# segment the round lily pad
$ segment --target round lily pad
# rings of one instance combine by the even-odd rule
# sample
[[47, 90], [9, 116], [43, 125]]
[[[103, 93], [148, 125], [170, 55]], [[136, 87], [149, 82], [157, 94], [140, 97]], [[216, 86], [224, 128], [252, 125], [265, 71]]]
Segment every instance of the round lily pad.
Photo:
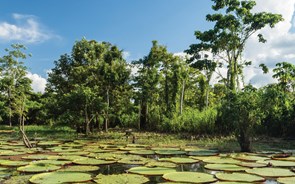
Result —
[[40, 141], [38, 144], [38, 146], [52, 146], [59, 145], [62, 143], [58, 141]]
[[151, 150], [132, 150], [134, 151], [129, 151], [130, 154], [141, 155], [151, 155], [155, 154], [155, 151]]
[[29, 162], [21, 161], [16, 161], [8, 160], [6, 161], [1, 163], [1, 165], [6, 166], [13, 166], [11, 167], [16, 166], [24, 166], [29, 164]]
[[279, 183], [286, 184], [294, 184], [295, 182], [295, 177], [280, 177], [282, 178], [278, 178], [277, 180]]
[[72, 172], [90, 172], [99, 170], [99, 167], [98, 166], [94, 166], [80, 165], [74, 165], [72, 166], [71, 166], [64, 168], [60, 170], [57, 171], [60, 172], [65, 172], [63, 171]]
[[267, 164], [252, 162], [241, 162], [237, 164], [237, 165], [245, 167], [254, 168], [266, 167], [267, 165]]
[[36, 173], [50, 171], [54, 171], [59, 169], [62, 167], [50, 164], [30, 164], [25, 166], [19, 167], [18, 166], [17, 170], [23, 172]]
[[154, 161], [150, 161], [152, 162], [149, 162], [144, 166], [149, 167], [161, 167], [172, 168], [176, 168], [177, 166], [177, 164], [170, 162], [164, 162], [160, 161], [162, 162]]
[[183, 155], [187, 153], [185, 151], [175, 150], [159, 150], [154, 152], [157, 154], [162, 155]]
[[121, 184], [134, 183], [139, 184], [148, 182], [150, 180], [144, 176], [139, 175], [135, 174], [124, 174], [108, 175], [104, 175], [100, 174], [96, 176], [95, 182], [101, 184], [110, 184], [119, 183], [117, 184], [123, 183]]
[[7, 169], [7, 168], [0, 167], [0, 171], [8, 170]]
[[33, 176], [31, 175], [15, 175], [17, 176], [12, 176], [8, 179], [3, 182], [5, 184], [28, 184], [29, 179]]
[[170, 158], [162, 158], [158, 160], [161, 161], [165, 161], [174, 163], [179, 164], [189, 164], [196, 163], [199, 161], [194, 159], [189, 158], [177, 157], [172, 157]]
[[82, 159], [74, 160], [73, 163], [81, 165], [98, 165], [111, 164], [116, 163], [116, 161], [112, 161], [102, 160], [90, 158], [84, 158], [86, 159]]
[[146, 164], [149, 160], [150, 159], [142, 158], [122, 158], [124, 159], [118, 160], [118, 163], [124, 164], [137, 165], [142, 165]]
[[272, 157], [273, 159], [278, 160], [287, 161], [291, 161], [295, 162], [295, 157], [293, 156], [289, 156], [291, 157], [280, 158], [276, 158]]
[[204, 166], [206, 167], [205, 168], [210, 170], [221, 171], [231, 171], [233, 172], [244, 171], [249, 168], [245, 167], [242, 167], [237, 165], [229, 164], [208, 164]]
[[216, 180], [213, 175], [204, 173], [194, 172], [172, 172], [170, 173], [164, 174], [163, 177], [166, 180], [175, 182], [179, 182], [196, 183], [210, 183], [216, 181]]
[[246, 170], [247, 173], [254, 174], [264, 177], [282, 177], [295, 176], [295, 173], [294, 173], [287, 169], [277, 168], [252, 168], [254, 169], [250, 169]]
[[220, 157], [215, 158], [217, 157], [213, 158], [209, 158], [202, 160], [207, 163], [218, 164], [236, 164], [240, 163], [240, 161], [230, 158], [224, 157], [226, 158]]
[[73, 162], [69, 161], [55, 160], [41, 160], [33, 162], [35, 164], [48, 164], [57, 165], [61, 166], [70, 164]]
[[230, 181], [243, 182], [260, 182], [265, 180], [265, 179], [259, 176], [250, 174], [240, 173], [217, 173], [215, 176], [220, 180]]
[[129, 168], [128, 172], [136, 174], [138, 174], [150, 176], [154, 176], [161, 175], [172, 172], [175, 172], [176, 170], [172, 168], [158, 167], [134, 167], [130, 169]]
[[179, 151], [180, 149], [181, 148], [169, 147], [155, 147], [151, 148], [152, 150], [159, 151]]
[[213, 150], [199, 150], [197, 151], [190, 151], [186, 154], [188, 155], [193, 156], [215, 156], [219, 154], [215, 151]]
[[89, 174], [77, 172], [52, 172], [48, 173], [45, 173], [37, 174], [33, 176], [29, 179], [30, 182], [34, 184], [52, 184], [71, 183], [84, 182], [92, 180], [91, 175]]
[[29, 155], [22, 157], [23, 159], [32, 160], [44, 160], [53, 155], [37, 154], [39, 155]]
[[266, 160], [270, 158], [266, 157], [263, 157], [255, 155], [240, 154], [235, 156], [232, 158], [237, 159], [243, 161], [253, 162]]
[[267, 160], [263, 161], [258, 161], [257, 163], [265, 164], [270, 165], [277, 167], [295, 167], [295, 162], [289, 161], [273, 160]]

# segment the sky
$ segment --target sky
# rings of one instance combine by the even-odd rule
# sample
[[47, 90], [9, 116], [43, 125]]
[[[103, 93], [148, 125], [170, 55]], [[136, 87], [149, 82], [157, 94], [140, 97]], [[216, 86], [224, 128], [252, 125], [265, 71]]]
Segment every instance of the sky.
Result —
[[[32, 88], [36, 91], [44, 92], [48, 71], [54, 67], [54, 61], [59, 59], [60, 55], [70, 53], [73, 45], [84, 37], [89, 40], [106, 41], [116, 45], [124, 51], [124, 56], [128, 62], [138, 59], [148, 54], [152, 40], [157, 40], [160, 44], [165, 45], [171, 53], [180, 53], [189, 48], [189, 45], [197, 42], [194, 36], [194, 31], [199, 30], [203, 31], [212, 27], [212, 23], [206, 22], [205, 15], [211, 12], [212, 1], [208, 0], [41, 0], [27, 0], [23, 1], [15, 0], [1, 0], [0, 5], [0, 57], [5, 54], [4, 49], [15, 43], [26, 44], [27, 52], [32, 53], [32, 57], [24, 60], [29, 70], [28, 77], [33, 80]], [[295, 64], [295, 27], [294, 10], [295, 0], [285, 0], [278, 4], [278, 0], [258, 0], [254, 11], [268, 11], [282, 14], [285, 20], [277, 25], [275, 29], [265, 29], [261, 31], [269, 42], [265, 44], [258, 44], [256, 37], [251, 38], [247, 44], [244, 57], [253, 61], [253, 65], [245, 70], [245, 81], [258, 87], [274, 81], [271, 73], [265, 76], [257, 67], [261, 62], [266, 64], [271, 68], [275, 68], [275, 63], [286, 61]]]

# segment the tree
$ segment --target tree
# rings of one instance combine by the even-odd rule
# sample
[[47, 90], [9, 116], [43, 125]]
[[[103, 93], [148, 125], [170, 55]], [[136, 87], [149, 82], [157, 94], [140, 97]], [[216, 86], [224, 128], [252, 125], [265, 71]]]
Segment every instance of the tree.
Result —
[[[212, 9], [218, 13], [212, 14], [208, 14], [206, 17], [207, 21], [213, 22], [215, 23], [213, 28], [204, 32], [196, 30], [195, 35], [199, 43], [190, 45], [190, 48], [186, 52], [192, 56], [192, 59], [196, 59], [200, 58], [200, 53], [207, 50], [213, 54], [213, 59], [217, 59], [216, 64], [218, 66], [222, 64], [227, 66], [227, 75], [224, 81], [229, 92], [226, 98], [228, 102], [223, 104], [230, 106], [221, 108], [230, 108], [229, 110], [235, 110], [231, 104], [235, 104], [235, 101], [230, 101], [236, 99], [236, 94], [241, 85], [240, 84], [241, 79], [243, 79], [243, 68], [252, 63], [248, 61], [243, 60], [243, 54], [247, 40], [257, 32], [267, 26], [274, 27], [279, 22], [283, 20], [282, 16], [278, 14], [274, 14], [265, 12], [253, 13], [251, 11], [256, 4], [254, 0], [250, 0], [246, 1], [242, 0], [212, 0], [214, 4], [213, 4]], [[240, 132], [236, 133], [238, 140], [246, 142], [241, 144], [241, 150], [250, 150], [250, 148], [243, 147], [251, 144], [247, 144], [250, 140], [250, 136], [244, 134], [248, 132]], [[262, 34], [258, 34], [258, 41], [264, 43], [266, 42]], [[236, 127], [236, 131], [241, 131], [243, 126], [241, 127]], [[243, 124], [238, 123], [234, 125], [239, 126]]]
[[[128, 94], [126, 91], [130, 90], [128, 81], [129, 79], [130, 72], [125, 61], [122, 56], [122, 51], [117, 48], [117, 47], [105, 42], [99, 43], [94, 40], [87, 40], [84, 38], [81, 40], [76, 42], [73, 47], [71, 55], [62, 55], [59, 60], [55, 62], [55, 67], [49, 75], [47, 88], [46, 91], [54, 96], [58, 99], [59, 107], [56, 111], [55, 119], [65, 117], [69, 120], [76, 121], [76, 126], [78, 129], [83, 122], [86, 135], [90, 133], [90, 123], [96, 121], [97, 125], [99, 117], [103, 117], [106, 131], [111, 120], [115, 122], [118, 117], [116, 106], [121, 106], [118, 108], [124, 108], [123, 104], [119, 102], [120, 95], [124, 95]], [[125, 101], [130, 103], [130, 98], [126, 96]]]
[[[186, 52], [192, 56], [192, 59], [198, 60], [200, 57], [200, 53], [206, 50], [212, 52], [218, 63], [226, 63], [228, 70], [226, 80], [226, 85], [231, 92], [235, 93], [240, 86], [240, 77], [242, 74], [242, 70], [245, 65], [251, 64], [251, 62], [242, 60], [243, 53], [247, 40], [258, 31], [267, 26], [274, 27], [279, 22], [283, 20], [282, 16], [278, 14], [266, 13], [267, 12], [252, 13], [251, 11], [256, 4], [254, 0], [245, 1], [237, 0], [211, 0], [215, 3], [212, 7], [213, 10], [219, 12], [214, 14], [208, 14], [206, 17], [207, 21], [213, 22], [215, 23], [214, 28], [207, 31], [196, 31], [195, 35], [199, 43], [190, 45], [190, 48]], [[263, 43], [266, 42], [262, 34], [258, 34], [258, 40]]]
[[285, 92], [290, 91], [294, 92], [295, 86], [295, 65], [292, 64], [287, 62], [276, 63], [276, 68], [274, 69], [273, 70], [274, 73], [273, 78], [275, 78], [279, 80], [279, 84]]
[[31, 80], [26, 77], [27, 71], [23, 61], [18, 61], [26, 59], [27, 54], [23, 52], [26, 49], [24, 45], [16, 44], [11, 45], [12, 49], [13, 50], [7, 49], [4, 50], [9, 54], [3, 56], [0, 60], [0, 69], [1, 73], [0, 78], [0, 82], [1, 86], [0, 87], [1, 93], [3, 97], [7, 107], [6, 112], [8, 116], [9, 125], [12, 126], [12, 118], [14, 117], [18, 119], [20, 131], [22, 134], [24, 143], [28, 147], [32, 147], [25, 133], [24, 122], [25, 124], [26, 115], [28, 111], [29, 96], [32, 90], [31, 87]]

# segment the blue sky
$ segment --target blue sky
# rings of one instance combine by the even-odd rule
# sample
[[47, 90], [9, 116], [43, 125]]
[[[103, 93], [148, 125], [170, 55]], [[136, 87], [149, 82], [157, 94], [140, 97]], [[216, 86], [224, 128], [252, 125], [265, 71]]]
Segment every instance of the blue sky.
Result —
[[[213, 1], [207, 0], [1, 0], [0, 5], [0, 56], [4, 55], [4, 49], [8, 47], [13, 43], [23, 43], [34, 56], [26, 60], [29, 71], [28, 75], [33, 81], [33, 90], [43, 92], [47, 77], [46, 72], [55, 66], [52, 62], [59, 59], [60, 54], [71, 53], [71, 49], [75, 42], [83, 37], [100, 41], [107, 41], [116, 45], [125, 52], [127, 61], [138, 59], [148, 54], [152, 40], [158, 40], [160, 44], [166, 45], [169, 51], [175, 53], [183, 52], [191, 44], [196, 42], [194, 35], [194, 30], [206, 30], [213, 25], [205, 21], [206, 14], [212, 13], [211, 6]], [[277, 62], [287, 61], [295, 64], [295, 27], [294, 10], [295, 0], [284, 0], [284, 3], [280, 3], [276, 0], [256, 0], [257, 5], [253, 11], [257, 12], [264, 11], [283, 14], [285, 21], [277, 25], [275, 29], [265, 29], [261, 32], [269, 42], [265, 44], [259, 44], [254, 36], [248, 42], [243, 56], [253, 62], [253, 66], [246, 68], [244, 72], [246, 82], [257, 86], [261, 86], [274, 81], [271, 76], [272, 74], [265, 75], [256, 67], [262, 62], [273, 68]], [[221, 73], [227, 72], [222, 68]]]
[[52, 0], [48, 1], [32, 0], [21, 1], [17, 0], [2, 0], [0, 8], [0, 24], [4, 22], [25, 29], [33, 26], [27, 21], [32, 21], [38, 25], [35, 31], [43, 34], [31, 39], [29, 37], [18, 39], [0, 39], [0, 46], [1, 52], [12, 43], [20, 42], [24, 44], [28, 47], [28, 51], [34, 56], [26, 61], [27, 65], [32, 73], [36, 73], [46, 78], [46, 70], [53, 68], [53, 61], [58, 59], [61, 54], [69, 53], [75, 41], [79, 40], [84, 36], [88, 39], [94, 39], [98, 41], [107, 41], [118, 46], [121, 49], [128, 53], [127, 61], [137, 59], [147, 54], [151, 45], [151, 40], [158, 40], [160, 44], [166, 45], [171, 52], [181, 52], [186, 49], [195, 41], [194, 32], [197, 29], [204, 29], [208, 28], [208, 24], [205, 20], [205, 16], [211, 11], [211, 1], [205, 0], [109, 0]]

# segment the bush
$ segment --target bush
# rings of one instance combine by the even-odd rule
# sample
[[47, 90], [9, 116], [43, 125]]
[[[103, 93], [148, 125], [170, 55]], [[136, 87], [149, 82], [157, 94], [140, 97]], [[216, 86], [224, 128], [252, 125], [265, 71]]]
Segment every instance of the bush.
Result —
[[177, 132], [187, 132], [197, 134], [213, 134], [215, 131], [215, 124], [217, 117], [217, 112], [216, 108], [212, 107], [205, 109], [202, 111], [197, 110], [199, 109], [195, 109], [189, 108], [184, 111], [182, 115], [178, 115], [174, 114], [172, 118], [173, 119], [167, 119], [169, 118], [164, 119], [164, 122], [160, 128], [162, 131]]

